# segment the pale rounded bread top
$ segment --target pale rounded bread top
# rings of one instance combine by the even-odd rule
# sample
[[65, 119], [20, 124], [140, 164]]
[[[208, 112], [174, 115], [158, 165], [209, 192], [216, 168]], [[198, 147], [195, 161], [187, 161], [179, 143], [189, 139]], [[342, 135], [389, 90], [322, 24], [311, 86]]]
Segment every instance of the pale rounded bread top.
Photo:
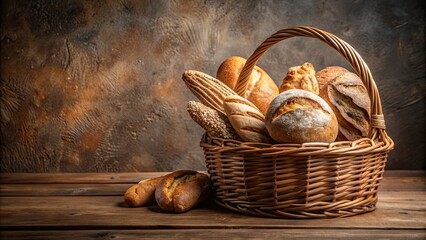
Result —
[[321, 107], [321, 108], [329, 113], [333, 112], [329, 105], [320, 97], [316, 95], [311, 92], [304, 90], [296, 89], [292, 89], [281, 93], [271, 102], [270, 106], [266, 115], [266, 118], [268, 118], [268, 115], [272, 115], [284, 102], [289, 100], [293, 98], [306, 98], [314, 101], [318, 103]]
[[336, 117], [333, 111], [323, 99], [311, 92], [304, 90], [296, 89], [292, 89], [281, 93], [271, 104], [265, 119], [265, 123], [270, 136], [276, 141], [282, 143], [326, 142], [332, 142], [336, 139], [338, 132], [338, 125]]

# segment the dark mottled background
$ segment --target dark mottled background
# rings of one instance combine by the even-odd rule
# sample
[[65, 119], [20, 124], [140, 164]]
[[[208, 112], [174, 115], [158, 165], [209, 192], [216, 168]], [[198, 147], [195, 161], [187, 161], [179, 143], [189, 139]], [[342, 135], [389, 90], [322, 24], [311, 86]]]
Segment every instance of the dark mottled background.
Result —
[[[380, 92], [389, 134], [395, 141], [396, 147], [389, 157], [387, 169], [425, 169], [425, 5], [418, 1], [383, 0], [377, 1], [224, 1], [133, 0], [89, 1], [78, 0], [64, 1], [10, 1], [1, 1], [1, 171], [39, 172], [134, 171], [169, 171], [186, 168], [205, 170], [203, 154], [199, 144], [203, 130], [191, 120], [186, 111], [187, 101], [196, 99], [185, 86], [180, 77], [184, 70], [195, 69], [213, 75], [222, 61], [232, 55], [239, 55], [247, 58], [263, 40], [278, 30], [296, 25], [314, 26], [333, 33], [348, 42], [361, 54], [373, 73]], [[270, 49], [258, 63], [279, 85], [288, 68], [309, 61], [319, 70], [328, 65], [349, 66], [336, 52], [317, 40], [296, 38], [287, 40]]]

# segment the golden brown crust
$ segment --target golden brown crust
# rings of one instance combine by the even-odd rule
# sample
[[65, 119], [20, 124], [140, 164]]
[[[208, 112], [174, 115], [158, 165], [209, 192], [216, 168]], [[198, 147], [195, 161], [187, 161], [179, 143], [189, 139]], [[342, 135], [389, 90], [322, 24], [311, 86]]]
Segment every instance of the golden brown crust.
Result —
[[317, 80], [320, 91], [323, 87], [326, 84], [341, 74], [349, 72], [349, 70], [339, 66], [329, 66], [317, 72], [316, 73], [315, 75]]
[[183, 73], [182, 78], [185, 83], [190, 90], [203, 104], [224, 114], [222, 106], [224, 98], [229, 95], [235, 95], [236, 93], [222, 82], [215, 78], [209, 75], [199, 71], [192, 70], [188, 70]]
[[265, 125], [265, 118], [264, 116], [255, 105], [251, 103], [246, 99], [237, 95], [232, 95], [225, 98], [223, 106], [228, 118], [231, 123], [233, 127], [241, 138], [245, 141], [253, 142], [272, 143], [273, 141], [270, 137]]
[[139, 183], [132, 186], [125, 192], [124, 197], [124, 201], [131, 207], [139, 207], [154, 204], [155, 202], [155, 190], [159, 182], [161, 181], [162, 177], [155, 177], [157, 178], [152, 178], [140, 181]]
[[205, 174], [190, 170], [179, 170], [166, 175], [158, 185], [155, 192], [155, 198], [160, 208], [170, 212], [185, 212], [193, 208], [206, 198], [211, 190], [212, 184], [209, 177]]
[[[259, 67], [255, 66], [248, 82], [247, 87], [246, 94], [245, 98], [251, 102], [265, 115], [270, 103], [278, 94], [278, 88], [274, 81], [270, 77], [266, 72]], [[232, 56], [223, 62], [218, 69], [216, 77], [225, 84], [232, 89], [235, 89], [236, 84], [240, 73], [246, 63], [246, 59], [236, 56]]]
[[315, 93], [317, 96], [319, 93], [319, 89], [317, 81], [315, 75], [315, 71], [313, 65], [310, 63], [305, 63], [301, 66], [290, 67], [279, 89], [280, 93], [287, 90], [294, 89], [300, 89], [309, 91]]
[[339, 134], [337, 140], [348, 140], [352, 141], [369, 135], [370, 127], [371, 101], [370, 99], [367, 90], [359, 77], [353, 73], [349, 72], [340, 75], [327, 83], [320, 92], [320, 96], [328, 103], [336, 115], [339, 125]]
[[338, 132], [338, 123], [335, 115], [326, 102], [318, 96], [311, 92], [304, 90], [296, 89], [292, 89], [283, 92], [272, 102], [266, 116], [265, 121], [268, 132], [275, 141], [282, 143], [294, 143], [317, 142], [332, 142], [336, 139]]

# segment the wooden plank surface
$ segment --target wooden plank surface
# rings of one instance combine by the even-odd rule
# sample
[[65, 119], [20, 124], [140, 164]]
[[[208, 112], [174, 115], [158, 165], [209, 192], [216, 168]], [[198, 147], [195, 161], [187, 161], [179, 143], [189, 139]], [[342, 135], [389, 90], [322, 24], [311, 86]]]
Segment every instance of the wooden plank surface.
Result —
[[209, 204], [182, 214], [164, 213], [156, 206], [137, 208], [129, 208], [124, 204], [122, 196], [57, 196], [1, 197], [0, 224], [3, 230], [25, 228], [63, 229], [96, 228], [102, 227], [113, 228], [200, 228], [289, 228], [297, 226], [299, 228], [335, 228], [392, 229], [426, 229], [426, 194], [421, 192], [408, 192], [404, 194], [385, 192], [380, 197], [377, 210], [371, 213], [345, 218], [315, 220], [269, 219], [260, 221], [258, 217], [248, 216], [231, 212], [213, 204]]
[[274, 229], [213, 229], [170, 229], [166, 231], [163, 229], [145, 229], [141, 230], [80, 230], [48, 231], [8, 231], [0, 232], [0, 239], [6, 239], [13, 240], [17, 239], [24, 240], [35, 240], [33, 239], [54, 240], [61, 239], [65, 240], [108, 239], [118, 239], [122, 240], [133, 239], [215, 239], [219, 240], [224, 239], [235, 239], [239, 240], [254, 239], [318, 239], [339, 240], [343, 239], [347, 240], [358, 239], [393, 240], [424, 240], [426, 237], [426, 232], [421, 230], [350, 230], [344, 229], [340, 230], [328, 229], [286, 229], [285, 231]]
[[123, 201], [123, 193], [127, 188], [143, 179], [161, 175], [166, 173], [120, 173], [48, 174], [0, 174], [0, 239], [76, 239], [106, 239], [112, 237], [119, 239], [129, 239], [134, 237], [159, 239], [170, 238], [210, 238], [226, 236], [238, 239], [248, 238], [261, 239], [267, 238], [278, 239], [293, 237], [308, 239], [316, 238], [323, 239], [363, 239], [367, 238], [384, 239], [426, 239], [426, 177], [420, 173], [399, 172], [395, 174], [389, 173], [382, 182], [379, 193], [379, 200], [376, 211], [348, 218], [299, 220], [285, 219], [262, 218], [244, 215], [224, 209], [211, 202], [206, 202], [199, 207], [183, 214], [173, 214], [164, 212], [156, 206], [129, 209]]

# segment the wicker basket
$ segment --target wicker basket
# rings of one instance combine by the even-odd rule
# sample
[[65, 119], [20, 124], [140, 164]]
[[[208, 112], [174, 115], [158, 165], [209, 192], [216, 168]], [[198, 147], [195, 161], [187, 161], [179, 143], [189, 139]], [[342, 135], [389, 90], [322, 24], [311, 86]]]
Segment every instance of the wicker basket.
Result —
[[237, 212], [259, 216], [285, 218], [322, 218], [350, 216], [374, 210], [378, 197], [378, 188], [383, 175], [388, 153], [394, 146], [392, 139], [385, 133], [385, 123], [378, 91], [369, 69], [359, 54], [348, 44], [330, 33], [311, 27], [294, 27], [279, 31], [264, 41], [249, 58], [240, 75], [235, 91], [240, 95], [244, 94], [251, 71], [265, 51], [275, 44], [283, 40], [294, 37], [309, 37], [319, 39], [343, 55], [363, 81], [370, 95], [372, 108], [370, 137], [352, 141], [343, 141], [331, 143], [277, 144], [272, 145], [215, 138], [205, 134], [200, 142], [204, 150], [207, 167], [216, 191], [216, 202], [220, 205]]

